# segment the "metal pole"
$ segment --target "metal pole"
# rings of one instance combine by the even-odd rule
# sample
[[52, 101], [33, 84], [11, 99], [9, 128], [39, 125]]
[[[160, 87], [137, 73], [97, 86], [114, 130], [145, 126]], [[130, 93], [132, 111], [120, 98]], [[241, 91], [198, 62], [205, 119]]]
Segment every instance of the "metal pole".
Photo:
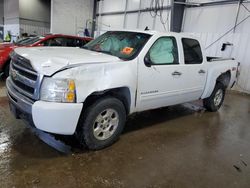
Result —
[[[170, 24], [170, 31], [174, 31], [174, 22], [173, 24], [174, 20], [174, 15], [175, 1], [173, 0], [171, 0], [171, 7], [172, 5], [171, 10]], [[169, 24], [169, 20], [168, 23], [166, 24]]]
[[126, 0], [125, 9], [124, 16], [124, 20], [123, 27], [125, 30], [125, 28], [127, 24], [127, 14], [128, 4], [128, 0]]
[[96, 18], [97, 19], [96, 15], [98, 6], [97, 5], [97, 0], [94, 0], [93, 12], [92, 21], [91, 33], [91, 37], [94, 37], [94, 32], [96, 28], [96, 20], [97, 22]]
[[138, 17], [137, 22], [137, 30], [139, 27], [140, 18], [141, 10], [141, 0], [140, 0], [139, 5]]
[[236, 27], [238, 20], [240, 9], [240, 5], [241, 7], [242, 0], [239, 0], [237, 8], [236, 17], [234, 26], [233, 33], [235, 33]]
[[99, 14], [98, 19], [97, 34], [98, 37], [100, 34], [100, 25], [102, 25], [98, 23], [102, 23], [102, 13], [104, 4], [103, 6], [104, 1], [103, 3], [103, 1], [98, 1], [98, 11], [99, 11], [101, 12], [97, 14]]

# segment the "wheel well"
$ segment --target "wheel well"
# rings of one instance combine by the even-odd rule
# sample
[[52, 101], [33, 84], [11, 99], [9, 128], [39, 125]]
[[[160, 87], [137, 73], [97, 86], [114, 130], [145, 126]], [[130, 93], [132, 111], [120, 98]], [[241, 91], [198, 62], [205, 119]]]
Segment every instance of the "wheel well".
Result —
[[88, 96], [84, 102], [83, 109], [83, 111], [89, 106], [94, 103], [94, 102], [100, 98], [107, 96], [111, 96], [116, 98], [120, 100], [123, 104], [126, 110], [126, 113], [129, 114], [130, 110], [131, 101], [131, 97], [129, 88], [125, 87], [121, 87], [119, 88], [115, 88], [107, 90], [95, 92]]
[[230, 82], [231, 78], [231, 73], [229, 69], [228, 71], [227, 71], [224, 73], [223, 73], [217, 78], [216, 83], [218, 82], [224, 85], [225, 88], [227, 88]]

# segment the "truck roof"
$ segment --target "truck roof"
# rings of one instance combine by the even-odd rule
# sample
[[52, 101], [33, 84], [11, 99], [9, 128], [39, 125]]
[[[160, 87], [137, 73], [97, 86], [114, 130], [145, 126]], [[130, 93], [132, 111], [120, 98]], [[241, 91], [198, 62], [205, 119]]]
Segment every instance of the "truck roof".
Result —
[[148, 30], [144, 31], [146, 30], [134, 29], [136, 30], [121, 29], [117, 30], [119, 29], [113, 29], [109, 31], [121, 31], [134, 32], [143, 33], [151, 35], [164, 34], [169, 34], [174, 36], [189, 37], [193, 38], [197, 38], [198, 37], [194, 35], [189, 33], [185, 33], [181, 32], [182, 33], [172, 32], [165, 31], [167, 32], [165, 32], [153, 30]]

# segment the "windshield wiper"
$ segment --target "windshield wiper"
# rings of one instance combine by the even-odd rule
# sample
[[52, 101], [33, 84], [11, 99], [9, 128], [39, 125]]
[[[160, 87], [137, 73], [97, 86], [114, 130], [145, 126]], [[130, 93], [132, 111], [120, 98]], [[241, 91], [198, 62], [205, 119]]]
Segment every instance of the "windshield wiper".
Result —
[[89, 48], [88, 48], [84, 46], [81, 48], [88, 50], [97, 52], [102, 53], [103, 53], [117, 57], [123, 60], [125, 60], [120, 57], [113, 54], [109, 51], [101, 50], [96, 50]]
[[116, 55], [113, 55], [110, 51], [100, 50], [95, 51], [98, 52], [107, 54], [115, 56]]

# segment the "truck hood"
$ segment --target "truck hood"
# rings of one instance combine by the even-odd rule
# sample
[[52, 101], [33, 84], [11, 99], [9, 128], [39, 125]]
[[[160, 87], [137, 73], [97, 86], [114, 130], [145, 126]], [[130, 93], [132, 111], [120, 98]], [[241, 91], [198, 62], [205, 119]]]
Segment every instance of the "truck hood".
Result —
[[117, 57], [110, 55], [79, 48], [69, 47], [33, 47], [31, 48], [15, 48], [15, 52], [29, 60], [30, 60], [31, 64], [36, 71], [41, 74], [49, 76], [53, 74], [59, 70], [64, 68], [68, 66], [72, 66], [72, 67], [84, 64], [92, 64], [107, 63], [123, 61]]

